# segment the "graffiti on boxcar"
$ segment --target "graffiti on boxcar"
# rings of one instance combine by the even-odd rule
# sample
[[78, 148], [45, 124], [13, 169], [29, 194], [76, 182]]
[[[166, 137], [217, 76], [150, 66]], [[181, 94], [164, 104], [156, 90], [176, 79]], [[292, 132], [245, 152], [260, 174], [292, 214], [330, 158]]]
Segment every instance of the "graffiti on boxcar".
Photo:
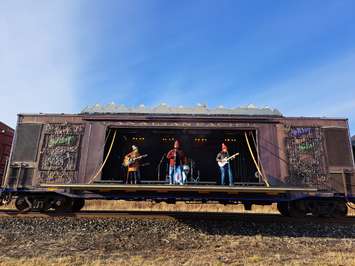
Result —
[[290, 128], [289, 135], [290, 137], [299, 138], [308, 135], [312, 135], [313, 131], [314, 133], [314, 128], [306, 127], [293, 127], [295, 128]]
[[44, 129], [44, 138], [42, 146], [40, 164], [39, 166], [41, 182], [52, 183], [70, 183], [75, 181], [77, 176], [81, 142], [82, 135], [84, 134], [84, 125], [78, 124], [47, 124]]
[[75, 135], [68, 135], [60, 136], [50, 135], [48, 142], [48, 147], [50, 148], [58, 146], [73, 146], [76, 142], [77, 136]]
[[288, 165], [289, 175], [287, 181], [288, 184], [293, 185], [308, 185], [315, 186], [320, 189], [325, 188], [328, 182], [325, 168], [325, 164], [323, 139], [320, 128], [316, 127], [288, 127], [286, 130], [287, 134], [286, 141], [286, 146], [289, 165]]

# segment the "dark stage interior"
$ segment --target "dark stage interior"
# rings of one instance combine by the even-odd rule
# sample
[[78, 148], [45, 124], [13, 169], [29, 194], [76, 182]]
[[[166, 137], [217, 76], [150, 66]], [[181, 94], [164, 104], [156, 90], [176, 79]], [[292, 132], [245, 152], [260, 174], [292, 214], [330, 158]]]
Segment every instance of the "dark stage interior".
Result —
[[[217, 183], [219, 176], [219, 168], [216, 161], [216, 156], [221, 148], [221, 143], [225, 143], [228, 147], [230, 156], [238, 151], [239, 154], [231, 163], [234, 178], [234, 182], [256, 183], [260, 181], [255, 174], [257, 170], [253, 162], [244, 136], [245, 130], [237, 130], [229, 131], [225, 130], [179, 129], [108, 129], [106, 137], [106, 141], [104, 157], [105, 158], [109, 150], [115, 130], [116, 136], [112, 149], [102, 173], [102, 180], [107, 180], [123, 181], [126, 174], [126, 169], [122, 165], [125, 154], [130, 153], [132, 144], [138, 146], [141, 155], [146, 154], [149, 156], [141, 160], [141, 180], [153, 182], [159, 181], [163, 182], [166, 181], [168, 162], [165, 156], [168, 151], [173, 148], [173, 144], [176, 139], [180, 141], [182, 149], [190, 160], [189, 165], [191, 170], [188, 176], [188, 182], [199, 184], [206, 182]], [[250, 135], [249, 142], [252, 147], [254, 155], [256, 156], [256, 148]], [[248, 133], [252, 132], [256, 140], [256, 131], [248, 131]]]

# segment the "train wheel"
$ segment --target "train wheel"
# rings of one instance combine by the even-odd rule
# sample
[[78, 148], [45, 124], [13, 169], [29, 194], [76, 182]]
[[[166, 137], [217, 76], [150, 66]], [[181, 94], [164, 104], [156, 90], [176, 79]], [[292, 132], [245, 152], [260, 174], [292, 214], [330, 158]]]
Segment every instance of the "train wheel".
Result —
[[32, 209], [32, 203], [33, 203], [31, 198], [21, 196], [16, 199], [15, 204], [16, 209], [22, 212], [23, 211], [28, 211]]
[[73, 204], [73, 200], [71, 198], [65, 197], [59, 197], [55, 199], [54, 200], [52, 206], [57, 212], [62, 212], [71, 211], [72, 209]]
[[337, 218], [345, 217], [346, 216], [348, 212], [348, 208], [345, 202], [343, 201], [336, 201], [335, 203], [335, 207], [331, 216]]
[[318, 217], [333, 217], [337, 218], [339, 217], [343, 217], [347, 215], [347, 207], [345, 202], [339, 201], [333, 201], [327, 200], [329, 201], [315, 201], [310, 203], [310, 208], [313, 216]]
[[321, 202], [316, 201], [312, 201], [309, 203], [309, 207], [312, 214], [312, 216], [317, 217], [323, 217], [324, 215], [322, 211], [322, 207], [320, 203]]
[[306, 206], [305, 202], [300, 200], [298, 201], [293, 201], [289, 202], [289, 206], [288, 210], [291, 217], [300, 218], [305, 217], [307, 213]]
[[33, 206], [32, 207], [33, 210], [36, 210], [42, 212], [47, 212], [51, 207], [51, 200], [47, 198], [34, 198], [32, 202]]
[[277, 208], [281, 215], [286, 216], [284, 217], [289, 217], [290, 215], [289, 210], [289, 206], [288, 202], [280, 202], [278, 203], [277, 204]]
[[77, 212], [81, 210], [84, 206], [85, 204], [85, 200], [81, 198], [77, 198], [73, 199], [73, 204], [71, 208], [71, 209], [73, 212]]

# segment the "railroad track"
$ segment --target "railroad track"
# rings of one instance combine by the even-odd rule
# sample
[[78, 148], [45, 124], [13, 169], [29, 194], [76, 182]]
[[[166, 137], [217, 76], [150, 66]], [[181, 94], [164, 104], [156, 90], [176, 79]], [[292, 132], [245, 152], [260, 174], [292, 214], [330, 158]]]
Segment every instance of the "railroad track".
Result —
[[10, 209], [0, 210], [0, 218], [12, 217], [23, 218], [27, 217], [30, 218], [38, 217], [43, 218], [67, 217], [80, 218], [113, 218], [156, 219], [173, 219], [186, 220], [199, 219], [222, 220], [228, 220], [232, 221], [234, 220], [250, 222], [257, 222], [270, 223], [274, 222], [281, 223], [299, 223], [309, 222], [321, 224], [355, 224], [355, 216], [350, 216], [343, 218], [317, 218], [313, 217], [297, 218], [284, 217], [278, 214], [248, 213], [229, 213], [207, 212], [182, 212], [160, 211], [133, 211], [129, 210], [107, 211], [89, 210], [71, 213], [60, 213], [52, 211], [44, 212], [32, 212], [20, 213], [16, 210]]

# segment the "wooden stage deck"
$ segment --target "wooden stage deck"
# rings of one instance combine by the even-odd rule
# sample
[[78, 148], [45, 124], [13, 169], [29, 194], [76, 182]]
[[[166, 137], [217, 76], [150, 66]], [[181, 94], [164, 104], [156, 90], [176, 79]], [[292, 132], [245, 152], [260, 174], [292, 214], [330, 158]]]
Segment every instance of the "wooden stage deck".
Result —
[[291, 192], [303, 192], [308, 193], [313, 192], [317, 192], [317, 189], [313, 188], [293, 187], [277, 187], [255, 186], [228, 186], [206, 185], [155, 185], [141, 184], [137, 185], [123, 184], [41, 184], [40, 187], [49, 189], [50, 190], [63, 189], [67, 189], [85, 191], [115, 191], [138, 192], [136, 191], [145, 192], [185, 192], [212, 193], [216, 192], [229, 193], [268, 193], [277, 194]]

